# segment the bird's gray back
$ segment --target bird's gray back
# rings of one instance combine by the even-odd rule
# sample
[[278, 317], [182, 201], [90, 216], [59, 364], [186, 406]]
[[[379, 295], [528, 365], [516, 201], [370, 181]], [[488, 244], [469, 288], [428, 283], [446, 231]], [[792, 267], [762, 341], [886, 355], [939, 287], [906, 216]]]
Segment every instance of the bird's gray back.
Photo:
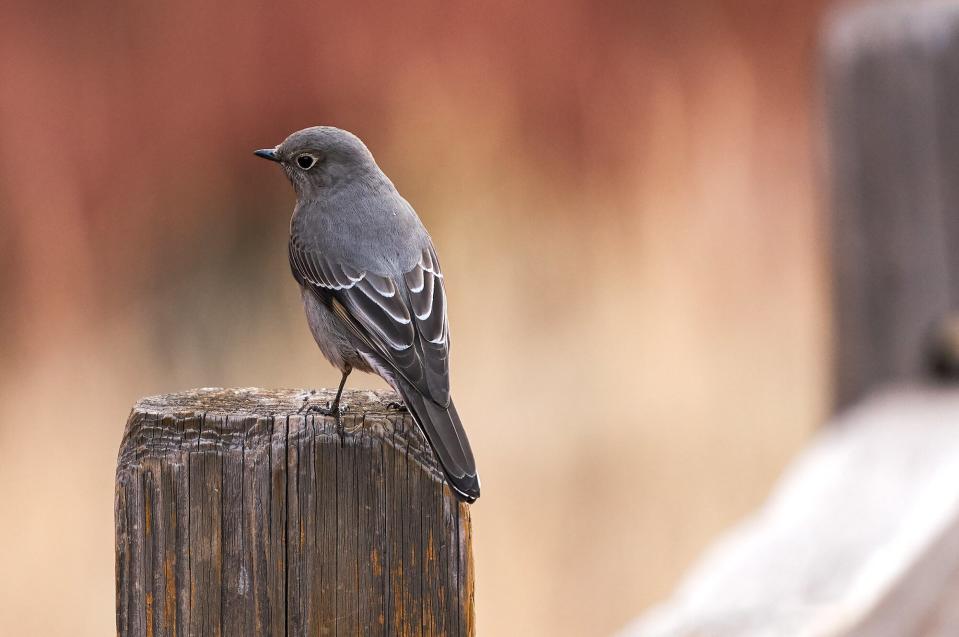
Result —
[[410, 271], [417, 263], [424, 249], [431, 245], [429, 236], [412, 207], [399, 194], [388, 179], [381, 174], [331, 186], [321, 199], [297, 202], [291, 224], [291, 237], [303, 248], [323, 255], [330, 260], [361, 270], [388, 277], [398, 276]]

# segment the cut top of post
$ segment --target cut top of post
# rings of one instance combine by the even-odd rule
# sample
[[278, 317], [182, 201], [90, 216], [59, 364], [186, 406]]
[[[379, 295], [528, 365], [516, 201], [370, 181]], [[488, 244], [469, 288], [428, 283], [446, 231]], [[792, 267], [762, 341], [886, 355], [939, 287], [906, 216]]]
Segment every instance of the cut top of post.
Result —
[[137, 456], [182, 450], [192, 444], [199, 450], [238, 447], [244, 445], [248, 433], [264, 425], [264, 421], [287, 420], [287, 436], [294, 437], [309, 426], [316, 435], [345, 436], [361, 435], [380, 440], [399, 449], [440, 482], [444, 480], [443, 472], [428, 443], [395, 392], [384, 390], [354, 390], [344, 393], [341, 415], [336, 419], [325, 410], [335, 394], [330, 390], [311, 391], [292, 389], [267, 390], [259, 388], [202, 388], [193, 390], [141, 398], [134, 407], [128, 420], [120, 452], [118, 466], [125, 466]]

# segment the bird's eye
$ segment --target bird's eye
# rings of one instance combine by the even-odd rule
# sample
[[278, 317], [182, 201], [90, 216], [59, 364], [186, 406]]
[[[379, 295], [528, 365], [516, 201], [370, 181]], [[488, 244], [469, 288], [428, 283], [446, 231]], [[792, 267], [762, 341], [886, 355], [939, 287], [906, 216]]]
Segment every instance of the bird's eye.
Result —
[[299, 167], [304, 170], [308, 170], [314, 166], [317, 161], [315, 157], [309, 154], [301, 154], [296, 158], [296, 162]]

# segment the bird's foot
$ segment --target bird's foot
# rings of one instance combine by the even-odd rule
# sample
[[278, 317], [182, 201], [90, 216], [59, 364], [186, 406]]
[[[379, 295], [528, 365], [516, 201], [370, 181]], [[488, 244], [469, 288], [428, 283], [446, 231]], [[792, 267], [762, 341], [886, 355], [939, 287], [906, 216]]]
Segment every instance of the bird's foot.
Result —
[[314, 390], [309, 390], [301, 393], [299, 396], [303, 404], [299, 408], [296, 413], [301, 414], [305, 412], [310, 413], [314, 411], [314, 406], [309, 404], [310, 398], [317, 392]]
[[391, 401], [386, 402], [386, 406], [388, 409], [401, 410], [405, 409], [405, 404], [400, 401]]
[[297, 413], [302, 414], [317, 414], [325, 416], [329, 416], [336, 415], [329, 409], [328, 405], [310, 404], [304, 404]]
[[341, 415], [345, 414], [348, 409], [349, 405], [346, 400], [341, 399], [337, 404], [332, 401], [327, 401], [326, 405], [329, 415]]
[[332, 401], [327, 401], [324, 411], [325, 415], [333, 417], [335, 425], [337, 438], [342, 442], [344, 438], [345, 431], [341, 417], [346, 409], [346, 404], [341, 400], [335, 403]]
[[347, 405], [343, 403], [337, 406], [332, 403], [332, 401], [328, 401], [324, 404], [312, 404], [305, 402], [297, 411], [298, 414], [320, 414], [326, 416], [339, 416], [344, 414], [347, 410]]

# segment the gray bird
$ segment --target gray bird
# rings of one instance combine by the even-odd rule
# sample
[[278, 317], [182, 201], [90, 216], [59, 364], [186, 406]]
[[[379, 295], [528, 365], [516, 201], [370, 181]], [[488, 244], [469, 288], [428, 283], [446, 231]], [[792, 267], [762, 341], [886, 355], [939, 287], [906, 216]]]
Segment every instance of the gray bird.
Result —
[[323, 355], [343, 373], [331, 410], [338, 414], [340, 398], [347, 378], [353, 369], [378, 374], [401, 395], [440, 460], [449, 482], [460, 497], [471, 502], [480, 496], [480, 485], [471, 448], [449, 393], [449, 332], [443, 275], [430, 237], [411, 205], [400, 195], [361, 140], [347, 131], [320, 125], [295, 132], [275, 148], [254, 151], [256, 155], [281, 164], [298, 197], [291, 221], [289, 259], [294, 278], [299, 283], [309, 326]]

